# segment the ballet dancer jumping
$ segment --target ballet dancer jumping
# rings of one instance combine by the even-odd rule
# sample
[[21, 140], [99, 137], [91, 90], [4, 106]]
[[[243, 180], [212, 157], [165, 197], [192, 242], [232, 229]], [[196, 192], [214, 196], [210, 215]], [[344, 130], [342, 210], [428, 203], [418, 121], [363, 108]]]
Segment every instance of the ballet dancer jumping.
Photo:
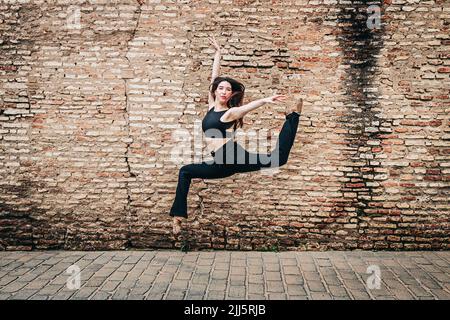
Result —
[[[214, 37], [207, 38], [216, 50], [214, 58], [208, 102], [208, 111], [202, 122], [202, 129], [205, 134], [206, 147], [213, 157], [213, 161], [204, 161], [200, 163], [193, 163], [182, 166], [179, 171], [178, 182], [174, 201], [169, 213], [173, 218], [173, 234], [180, 234], [182, 218], [187, 218], [187, 198], [192, 178], [215, 179], [228, 177], [236, 173], [241, 173], [255, 171], [265, 168], [282, 166], [287, 162], [290, 151], [295, 139], [303, 103], [300, 98], [294, 107], [287, 107], [285, 111], [285, 120], [279, 135], [275, 149], [268, 154], [258, 154], [250, 153], [246, 150], [232, 138], [237, 128], [243, 126], [243, 116], [267, 103], [278, 104], [288, 97], [284, 95], [277, 95], [253, 101], [243, 106], [243, 100], [245, 88], [243, 84], [229, 77], [219, 76], [221, 49]], [[233, 132], [226, 131], [233, 126]]]

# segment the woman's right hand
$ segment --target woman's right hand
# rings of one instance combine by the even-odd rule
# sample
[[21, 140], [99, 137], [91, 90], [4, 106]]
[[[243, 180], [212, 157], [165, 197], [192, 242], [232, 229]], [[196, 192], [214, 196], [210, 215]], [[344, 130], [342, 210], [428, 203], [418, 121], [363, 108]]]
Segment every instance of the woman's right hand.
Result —
[[287, 99], [287, 96], [285, 95], [276, 95], [262, 99], [266, 103], [273, 103], [277, 104], [278, 102], [282, 102]]
[[220, 46], [214, 37], [215, 36], [210, 36], [212, 37], [208, 37], [209, 42], [210, 40], [211, 45], [213, 45], [217, 52], [220, 52], [221, 50]]

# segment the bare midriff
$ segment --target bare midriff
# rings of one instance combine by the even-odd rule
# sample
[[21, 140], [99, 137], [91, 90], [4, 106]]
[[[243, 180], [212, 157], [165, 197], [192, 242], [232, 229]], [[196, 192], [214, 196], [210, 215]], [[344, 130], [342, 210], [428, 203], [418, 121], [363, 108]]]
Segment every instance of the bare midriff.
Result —
[[213, 151], [215, 152], [232, 138], [213, 138], [205, 137], [206, 149], [208, 154], [209, 154]]

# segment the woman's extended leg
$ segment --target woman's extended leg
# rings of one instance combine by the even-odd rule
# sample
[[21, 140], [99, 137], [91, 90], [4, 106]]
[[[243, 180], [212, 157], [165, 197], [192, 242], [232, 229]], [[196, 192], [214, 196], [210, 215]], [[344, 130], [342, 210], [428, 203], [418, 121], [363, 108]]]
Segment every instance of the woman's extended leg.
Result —
[[[236, 162], [232, 164], [227, 165], [232, 172], [238, 172], [240, 173], [260, 170], [261, 168], [278, 167], [286, 164], [292, 147], [294, 143], [299, 123], [299, 114], [301, 110], [301, 105], [297, 105], [297, 111], [294, 111], [288, 114], [280, 132], [275, 149], [268, 154], [249, 153], [243, 148], [238, 146], [238, 154], [237, 158], [239, 159], [239, 152], [244, 153], [245, 162], [243, 163]], [[298, 103], [301, 104], [302, 100]]]
[[290, 151], [294, 143], [298, 127], [300, 114], [296, 112], [291, 112], [293, 113], [288, 114], [279, 135], [275, 149], [270, 153], [270, 157], [271, 161], [268, 165], [263, 165], [263, 167], [275, 167], [284, 165], [287, 163]]

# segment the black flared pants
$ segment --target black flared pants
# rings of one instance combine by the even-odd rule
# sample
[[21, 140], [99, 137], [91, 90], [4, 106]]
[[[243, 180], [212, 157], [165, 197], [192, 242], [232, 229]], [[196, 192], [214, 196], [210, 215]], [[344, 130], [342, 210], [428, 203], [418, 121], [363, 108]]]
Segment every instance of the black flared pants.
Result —
[[292, 147], [294, 143], [299, 121], [299, 113], [293, 112], [287, 115], [279, 135], [275, 149], [268, 154], [254, 153], [250, 153], [235, 141], [230, 140], [216, 151], [212, 153], [214, 159], [210, 161], [206, 161], [199, 163], [194, 163], [182, 166], [179, 171], [178, 184], [174, 201], [170, 211], [170, 216], [178, 216], [187, 218], [187, 198], [192, 178], [215, 179], [228, 177], [236, 173], [242, 173], [256, 171], [265, 168], [278, 167], [286, 164]]

